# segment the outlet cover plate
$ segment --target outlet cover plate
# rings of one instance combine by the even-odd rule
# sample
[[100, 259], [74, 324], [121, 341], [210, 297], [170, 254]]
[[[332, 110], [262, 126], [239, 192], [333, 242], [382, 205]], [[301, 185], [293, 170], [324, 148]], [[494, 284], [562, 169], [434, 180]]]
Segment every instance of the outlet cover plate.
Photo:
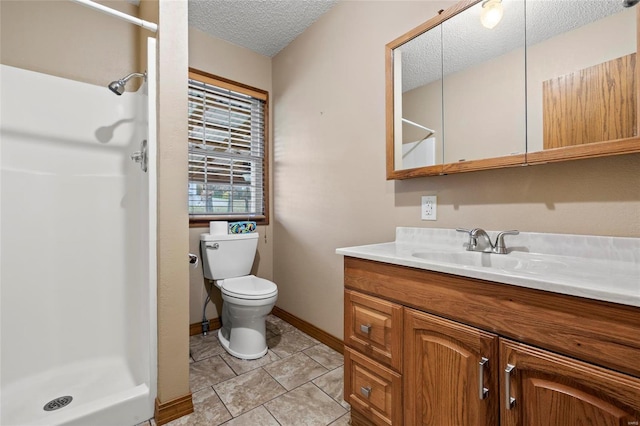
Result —
[[437, 196], [433, 195], [434, 196], [422, 196], [421, 209], [421, 220], [437, 220]]

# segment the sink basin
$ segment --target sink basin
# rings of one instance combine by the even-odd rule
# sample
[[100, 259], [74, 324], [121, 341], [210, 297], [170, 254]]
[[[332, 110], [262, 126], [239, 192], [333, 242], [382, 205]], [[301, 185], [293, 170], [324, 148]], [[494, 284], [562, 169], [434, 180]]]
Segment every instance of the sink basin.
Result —
[[428, 261], [442, 263], [455, 264], [460, 266], [479, 267], [493, 268], [505, 270], [513, 270], [525, 268], [526, 261], [520, 259], [498, 254], [465, 251], [463, 252], [447, 252], [425, 251], [415, 252], [411, 256]]
[[640, 272], [640, 268], [628, 266], [619, 262], [603, 262], [595, 260], [587, 263], [574, 259], [516, 252], [505, 255], [478, 252], [462, 251], [431, 251], [422, 249], [411, 253], [412, 257], [432, 263], [447, 264], [466, 269], [476, 269], [481, 268], [488, 272], [493, 271], [510, 275], [531, 278], [541, 278], [548, 281], [553, 279], [563, 281], [567, 283], [579, 281], [582, 287], [591, 287], [600, 285], [602, 280], [593, 280], [593, 277], [607, 277], [618, 282], [629, 283], [630, 290], [638, 290], [637, 277]]
[[338, 253], [347, 256], [412, 268], [512, 285], [640, 307], [640, 238], [612, 237], [530, 233], [522, 232], [508, 241], [508, 253], [503, 254], [466, 251], [467, 238], [455, 230], [431, 228], [407, 228], [399, 227], [396, 231], [396, 240], [392, 242], [337, 249]]

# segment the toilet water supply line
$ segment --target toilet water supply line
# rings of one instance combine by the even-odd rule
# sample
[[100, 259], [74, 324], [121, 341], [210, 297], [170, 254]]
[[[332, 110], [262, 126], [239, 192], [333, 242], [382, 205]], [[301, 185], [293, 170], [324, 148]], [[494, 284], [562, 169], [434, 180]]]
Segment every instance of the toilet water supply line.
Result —
[[[209, 294], [212, 292], [212, 288], [213, 280], [204, 280], [209, 282], [210, 286], [209, 290], [207, 292], [206, 282], [205, 283], [205, 290], [207, 293], [207, 297], [205, 299], [202, 312], [202, 319], [201, 324], [202, 332], [203, 336], [207, 336], [209, 329], [209, 322], [206, 316], [206, 308], [208, 304], [211, 299]], [[200, 255], [202, 258], [202, 246], [200, 246]]]
[[[209, 295], [212, 290], [212, 288], [207, 292], [207, 296], [204, 303], [203, 310], [201, 326], [202, 326], [202, 332], [205, 337], [209, 329], [209, 322], [206, 317], [206, 313], [205, 313], [207, 305], [210, 300], [210, 295]], [[198, 266], [199, 262], [198, 256], [192, 253], [188, 254], [189, 259], [189, 263], [194, 269]], [[206, 291], [206, 285], [205, 288]], [[201, 252], [202, 254], [202, 249]]]
[[[210, 280], [206, 280], [209, 281], [210, 287], [208, 291], [207, 292], [207, 296], [204, 303], [203, 307], [202, 316], [202, 323], [201, 321], [202, 332], [203, 336], [206, 336], [209, 330], [209, 322], [206, 316], [206, 308], [208, 304], [211, 299], [210, 297], [210, 293], [212, 290], [212, 281]], [[205, 289], [206, 291], [206, 287], [205, 285]]]

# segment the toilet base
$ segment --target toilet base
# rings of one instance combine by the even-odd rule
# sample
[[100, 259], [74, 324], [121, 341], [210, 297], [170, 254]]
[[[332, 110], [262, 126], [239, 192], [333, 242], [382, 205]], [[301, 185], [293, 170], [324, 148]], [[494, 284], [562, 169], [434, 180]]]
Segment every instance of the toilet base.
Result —
[[267, 354], [268, 348], [265, 341], [264, 349], [254, 353], [239, 353], [230, 348], [230, 340], [224, 336], [223, 329], [224, 328], [220, 328], [218, 332], [218, 338], [221, 344], [225, 350], [231, 355], [235, 357], [240, 359], [251, 360], [260, 358]]

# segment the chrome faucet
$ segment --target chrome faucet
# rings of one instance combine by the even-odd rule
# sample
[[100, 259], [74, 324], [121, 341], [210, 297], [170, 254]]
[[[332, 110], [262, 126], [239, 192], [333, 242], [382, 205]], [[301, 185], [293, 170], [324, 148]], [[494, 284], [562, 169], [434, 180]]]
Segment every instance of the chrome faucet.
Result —
[[[472, 251], [487, 251], [488, 248], [490, 252], [493, 251], [494, 245], [493, 245], [489, 236], [483, 229], [479, 228], [474, 228], [469, 234], [470, 238], [469, 243], [467, 250]], [[479, 238], [481, 241], [479, 242]]]
[[516, 230], [504, 231], [498, 233], [495, 244], [492, 243], [489, 235], [481, 228], [475, 228], [471, 230], [459, 228], [457, 228], [457, 232], [466, 232], [469, 236], [469, 241], [467, 245], [467, 251], [491, 252], [498, 254], [505, 254], [508, 252], [504, 242], [504, 235], [516, 235], [520, 232]]

